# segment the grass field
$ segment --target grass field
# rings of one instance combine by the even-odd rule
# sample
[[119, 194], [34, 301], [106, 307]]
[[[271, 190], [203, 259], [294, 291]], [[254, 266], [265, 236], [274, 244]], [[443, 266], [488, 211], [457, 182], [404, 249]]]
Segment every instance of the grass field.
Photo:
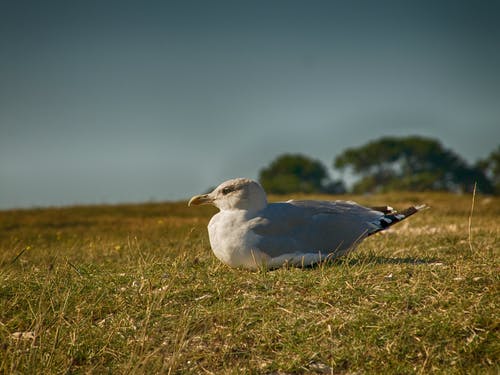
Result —
[[499, 302], [500, 199], [477, 196], [469, 233], [470, 196], [435, 194], [404, 194], [395, 196], [348, 197], [365, 204], [389, 204], [401, 209], [413, 203], [426, 203], [432, 207], [384, 233], [367, 239], [357, 251], [339, 261], [307, 269], [296, 268], [254, 272], [227, 268], [214, 257], [209, 246], [206, 225], [215, 210], [210, 207], [187, 208], [185, 202], [4, 211], [0, 211], [0, 373], [167, 373], [338, 374], [391, 373], [496, 374], [500, 372]]

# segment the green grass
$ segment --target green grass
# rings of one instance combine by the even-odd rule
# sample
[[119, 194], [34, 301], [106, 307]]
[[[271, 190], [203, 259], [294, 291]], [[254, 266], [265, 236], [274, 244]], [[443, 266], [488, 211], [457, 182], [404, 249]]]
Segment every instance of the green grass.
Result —
[[494, 374], [500, 372], [499, 303], [500, 198], [476, 197], [471, 234], [469, 238], [470, 196], [435, 194], [404, 194], [395, 196], [349, 197], [365, 204], [389, 204], [401, 209], [412, 203], [428, 203], [432, 208], [415, 216], [386, 233], [368, 238], [355, 252], [339, 261], [309, 269], [294, 268], [255, 272], [231, 269], [219, 262], [210, 250], [205, 226], [215, 210], [209, 207], [189, 208], [183, 203], [80, 207], [7, 211], [0, 212], [0, 373], [229, 373], [276, 374], [331, 373], [335, 374], [392, 373]]

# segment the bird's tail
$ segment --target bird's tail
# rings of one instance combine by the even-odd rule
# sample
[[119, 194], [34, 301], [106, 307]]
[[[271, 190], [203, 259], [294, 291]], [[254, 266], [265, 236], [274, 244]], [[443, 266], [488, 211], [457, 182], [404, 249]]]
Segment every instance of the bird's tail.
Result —
[[423, 204], [422, 205], [412, 206], [409, 207], [400, 212], [395, 211], [392, 207], [381, 207], [385, 209], [378, 209], [374, 207], [373, 209], [383, 212], [384, 214], [379, 220], [376, 224], [376, 228], [371, 232], [367, 235], [371, 235], [386, 229], [395, 224], [422, 210], [429, 208], [427, 205]]

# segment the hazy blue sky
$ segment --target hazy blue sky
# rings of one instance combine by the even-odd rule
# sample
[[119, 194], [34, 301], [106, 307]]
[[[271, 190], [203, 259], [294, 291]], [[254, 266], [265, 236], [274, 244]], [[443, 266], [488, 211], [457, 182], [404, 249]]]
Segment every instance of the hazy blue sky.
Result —
[[328, 167], [340, 151], [384, 135], [418, 134], [435, 137], [470, 161], [486, 156], [500, 142], [500, 1], [396, 1], [59, 1], [5, 1], [0, 6], [0, 208], [40, 205], [184, 199], [226, 179], [239, 176], [257, 177], [259, 169], [283, 152], [301, 152], [323, 161]]

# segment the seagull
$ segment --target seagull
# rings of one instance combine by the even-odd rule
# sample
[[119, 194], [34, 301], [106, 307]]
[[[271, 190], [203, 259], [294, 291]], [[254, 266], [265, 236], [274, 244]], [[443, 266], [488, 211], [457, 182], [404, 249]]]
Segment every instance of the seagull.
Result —
[[425, 205], [413, 206], [399, 212], [388, 206], [368, 208], [351, 201], [291, 200], [284, 202], [268, 203], [265, 191], [257, 181], [245, 178], [236, 178], [224, 182], [207, 194], [193, 196], [189, 201], [188, 206], [211, 204], [218, 208], [219, 212], [212, 217], [208, 225], [208, 231], [211, 248], [218, 259], [231, 267], [255, 270], [263, 267], [272, 269], [287, 265], [298, 266], [308, 266], [341, 256], [352, 250], [365, 238], [383, 230], [425, 208]]

